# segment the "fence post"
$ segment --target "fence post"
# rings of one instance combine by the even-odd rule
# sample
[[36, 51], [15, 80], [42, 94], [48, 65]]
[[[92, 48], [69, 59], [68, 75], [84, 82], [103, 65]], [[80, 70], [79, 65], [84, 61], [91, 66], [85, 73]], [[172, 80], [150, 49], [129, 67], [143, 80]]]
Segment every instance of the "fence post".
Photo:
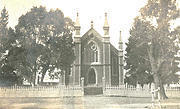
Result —
[[154, 108], [155, 104], [155, 96], [157, 92], [158, 96], [157, 95], [158, 99], [159, 109], [161, 109], [160, 96], [160, 87], [157, 87], [159, 88], [155, 90], [154, 88], [151, 92], [152, 92], [152, 108]]
[[137, 83], [136, 90], [139, 91], [141, 87], [139, 83], [138, 85]]
[[125, 88], [128, 88], [128, 83], [126, 83], [125, 86]]
[[102, 77], [102, 81], [103, 91], [104, 92], [106, 88], [105, 79], [105, 77]]
[[153, 83], [151, 83], [151, 88], [152, 100], [152, 108], [154, 108], [155, 104], [154, 105], [155, 101], [155, 84]]
[[161, 109], [161, 105], [160, 100], [161, 99], [160, 92], [160, 88], [159, 86], [157, 90], [158, 92], [158, 98], [159, 108]]
[[154, 89], [151, 90], [152, 96], [152, 108], [154, 108], [155, 98], [154, 99], [155, 95], [154, 97], [155, 93]]
[[84, 77], [81, 77], [81, 83], [82, 93], [84, 96]]
[[151, 83], [151, 92], [155, 90], [155, 84], [153, 83]]

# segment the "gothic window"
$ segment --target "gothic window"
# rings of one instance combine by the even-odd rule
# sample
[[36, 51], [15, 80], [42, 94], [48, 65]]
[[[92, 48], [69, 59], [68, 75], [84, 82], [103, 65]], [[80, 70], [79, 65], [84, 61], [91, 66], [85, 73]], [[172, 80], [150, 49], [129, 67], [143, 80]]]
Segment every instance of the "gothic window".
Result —
[[90, 43], [91, 57], [91, 62], [98, 62], [98, 49], [96, 44], [92, 42], [93, 43]]

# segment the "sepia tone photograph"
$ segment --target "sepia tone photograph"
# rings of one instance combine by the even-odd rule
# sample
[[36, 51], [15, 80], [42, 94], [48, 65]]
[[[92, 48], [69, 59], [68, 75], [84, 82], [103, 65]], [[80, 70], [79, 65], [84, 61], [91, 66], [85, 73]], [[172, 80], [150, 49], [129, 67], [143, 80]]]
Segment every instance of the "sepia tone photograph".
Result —
[[180, 0], [0, 0], [0, 109], [180, 109]]

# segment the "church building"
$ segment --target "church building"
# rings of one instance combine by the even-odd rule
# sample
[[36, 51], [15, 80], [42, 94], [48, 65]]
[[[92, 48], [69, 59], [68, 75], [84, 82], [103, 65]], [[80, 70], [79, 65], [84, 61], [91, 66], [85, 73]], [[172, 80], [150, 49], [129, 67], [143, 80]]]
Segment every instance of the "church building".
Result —
[[83, 35], [80, 34], [81, 27], [79, 21], [79, 17], [77, 13], [77, 19], [76, 17], [75, 28], [75, 32], [74, 41], [75, 45], [74, 49], [76, 58], [73, 64], [71, 73], [69, 79], [69, 84], [78, 85], [80, 85], [82, 77], [83, 79], [84, 77], [84, 85], [86, 86], [90, 85], [91, 86], [102, 86], [104, 81], [106, 85], [114, 86], [115, 85], [123, 84], [123, 69], [124, 71], [123, 64], [123, 45], [121, 36], [121, 32], [120, 31], [119, 42], [119, 48], [117, 49], [110, 43], [109, 28], [107, 17], [107, 13], [105, 13], [105, 18], [104, 25], [102, 29], [104, 30], [104, 35], [100, 35], [93, 27], [93, 21], [91, 21], [91, 26], [89, 30]]

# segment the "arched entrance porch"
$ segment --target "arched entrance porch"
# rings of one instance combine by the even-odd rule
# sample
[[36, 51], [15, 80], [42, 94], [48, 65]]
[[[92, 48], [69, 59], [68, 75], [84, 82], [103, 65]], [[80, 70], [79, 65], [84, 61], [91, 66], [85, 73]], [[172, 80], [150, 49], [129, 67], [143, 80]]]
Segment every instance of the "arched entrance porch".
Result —
[[87, 79], [87, 85], [93, 85], [97, 83], [96, 77], [97, 79], [96, 75], [97, 76], [95, 71], [94, 68], [90, 68], [88, 72]]

